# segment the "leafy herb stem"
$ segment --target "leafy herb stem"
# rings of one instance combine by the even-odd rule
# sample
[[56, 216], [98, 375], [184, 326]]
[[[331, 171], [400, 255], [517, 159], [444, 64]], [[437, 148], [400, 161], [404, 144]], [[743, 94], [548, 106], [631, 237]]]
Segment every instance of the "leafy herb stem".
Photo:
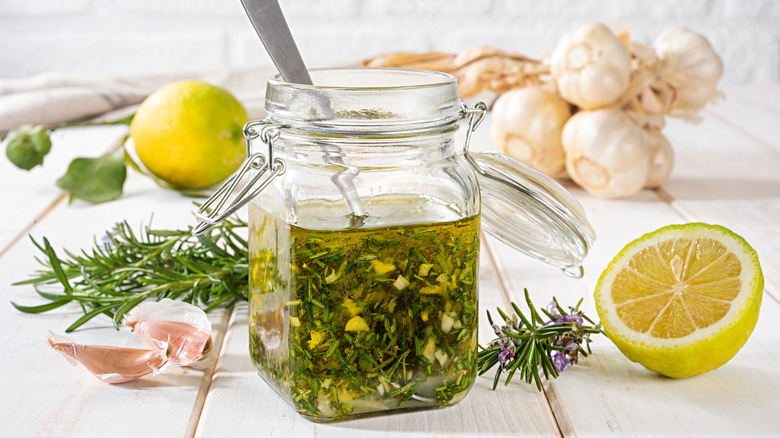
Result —
[[493, 389], [495, 389], [503, 372], [507, 372], [505, 384], [509, 383], [516, 372], [520, 373], [521, 378], [528, 383], [534, 383], [541, 392], [541, 375], [548, 379], [557, 377], [571, 365], [577, 363], [579, 354], [586, 358], [591, 352], [589, 344], [591, 334], [603, 333], [600, 324], [596, 324], [579, 310], [582, 299], [567, 312], [558, 303], [554, 297], [546, 309], [535, 310], [527, 289], [523, 292], [530, 312], [526, 316], [515, 303], [510, 303], [515, 313], [511, 318], [499, 308], [497, 311], [503, 320], [505, 325], [494, 324], [491, 314], [487, 312], [488, 319], [497, 337], [478, 353], [478, 367], [480, 376], [498, 364], [494, 378]]
[[[41, 242], [31, 239], [44, 256], [37, 259], [43, 268], [34, 272], [28, 280], [15, 283], [15, 285], [33, 285], [37, 293], [52, 302], [37, 306], [24, 306], [11, 302], [17, 310], [27, 313], [41, 313], [55, 309], [71, 302], [77, 302], [85, 313], [66, 330], [70, 332], [100, 314], [105, 314], [113, 319], [114, 325], [118, 328], [125, 313], [147, 298], [159, 300], [165, 298], [179, 299], [209, 309], [224, 304], [228, 305], [247, 298], [248, 264], [245, 240], [236, 233], [235, 229], [247, 227], [246, 222], [236, 218], [230, 218], [212, 229], [207, 235], [196, 237], [188, 230], [156, 230], [146, 225], [138, 236], [126, 222], [118, 223], [99, 241], [95, 240], [91, 253], [82, 251], [79, 255], [65, 250], [66, 257], [60, 258], [46, 238]], [[50, 291], [59, 283], [59, 292]]]

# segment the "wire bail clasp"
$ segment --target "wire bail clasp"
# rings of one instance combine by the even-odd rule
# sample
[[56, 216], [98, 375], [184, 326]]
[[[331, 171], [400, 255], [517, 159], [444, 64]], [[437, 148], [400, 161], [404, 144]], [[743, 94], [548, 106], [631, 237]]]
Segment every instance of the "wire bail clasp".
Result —
[[469, 152], [469, 148], [473, 132], [477, 129], [484, 119], [487, 113], [487, 107], [485, 103], [481, 102], [476, 103], [473, 107], [469, 108], [461, 99], [460, 106], [460, 113], [461, 119], [469, 115], [469, 118], [464, 146], [464, 152], [467, 156]]
[[473, 169], [478, 173], [485, 176], [486, 174], [471, 156], [469, 150], [471, 140], [473, 132], [477, 129], [484, 119], [487, 113], [487, 107], [485, 103], [479, 102], [470, 108], [461, 100], [461, 106], [460, 113], [462, 118], [469, 116], [469, 117], [463, 151], [465, 157]]
[[[264, 120], [262, 121], [251, 121], [244, 126], [244, 135], [246, 139], [247, 158], [239, 169], [227, 180], [202, 204], [195, 214], [199, 222], [192, 231], [192, 235], [200, 235], [207, 231], [236, 212], [268, 186], [274, 178], [284, 173], [287, 167], [283, 160], [273, 156], [273, 145], [280, 135], [280, 129], [288, 126], [284, 125], [276, 125]], [[251, 141], [259, 137], [267, 146], [267, 154], [251, 152]], [[236, 195], [223, 211], [221, 210], [246, 174], [250, 174], [248, 182]], [[254, 127], [262, 126], [259, 132]]]

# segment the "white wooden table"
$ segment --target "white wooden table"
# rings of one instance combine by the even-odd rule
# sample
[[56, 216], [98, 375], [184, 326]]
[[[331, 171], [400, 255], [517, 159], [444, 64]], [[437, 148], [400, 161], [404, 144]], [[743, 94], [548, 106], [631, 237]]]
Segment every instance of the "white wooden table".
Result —
[[[0, 158], [0, 365], [0, 435], [11, 437], [37, 436], [230, 437], [252, 436], [383, 437], [405, 433], [416, 436], [712, 436], [778, 436], [780, 432], [780, 126], [780, 86], [749, 86], [726, 89], [727, 100], [702, 112], [705, 120], [697, 126], [670, 119], [664, 132], [675, 148], [677, 161], [671, 179], [656, 191], [646, 191], [627, 200], [611, 201], [594, 198], [574, 186], [568, 186], [581, 201], [599, 237], [585, 264], [586, 276], [576, 281], [491, 239], [485, 239], [481, 262], [480, 297], [482, 309], [507, 306], [509, 300], [520, 300], [525, 286], [541, 306], [554, 294], [565, 304], [585, 297], [585, 309], [595, 316], [592, 295], [597, 277], [622, 246], [642, 234], [673, 222], [700, 221], [723, 224], [745, 237], [758, 251], [766, 280], [765, 294], [757, 327], [748, 342], [732, 361], [715, 371], [689, 379], [675, 380], [661, 377], [626, 359], [605, 337], [595, 337], [594, 354], [544, 386], [544, 393], [517, 381], [492, 393], [490, 378], [481, 376], [465, 401], [451, 408], [318, 425], [301, 418], [257, 376], [249, 359], [246, 305], [213, 312], [216, 364], [206, 371], [170, 371], [123, 385], [108, 385], [97, 380], [80, 367], [72, 367], [43, 341], [48, 329], [62, 334], [80, 311], [75, 305], [40, 315], [23, 315], [11, 307], [9, 300], [30, 305], [44, 303], [30, 287], [10, 287], [36, 268], [35, 249], [25, 235], [48, 236], [56, 250], [87, 248], [118, 220], [137, 226], [153, 217], [155, 226], [177, 228], [193, 224], [191, 199], [159, 188], [142, 176], [130, 172], [125, 195], [115, 202], [94, 206], [75, 201], [71, 206], [54, 185], [72, 157], [97, 155], [112, 148], [125, 132], [123, 127], [80, 128], [56, 133], [54, 149], [43, 167], [28, 173], [13, 168], [4, 157]], [[127, 330], [115, 331], [108, 320], [97, 318], [72, 335], [78, 342], [141, 347], [141, 341]], [[484, 320], [480, 321], [482, 343], [489, 340], [492, 334]], [[490, 147], [485, 126], [480, 133], [482, 146]]]

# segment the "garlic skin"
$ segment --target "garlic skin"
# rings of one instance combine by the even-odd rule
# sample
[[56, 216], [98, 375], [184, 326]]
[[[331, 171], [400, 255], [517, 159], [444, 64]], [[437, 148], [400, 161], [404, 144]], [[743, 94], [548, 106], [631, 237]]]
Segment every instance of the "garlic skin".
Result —
[[583, 109], [593, 109], [613, 103], [625, 92], [629, 84], [631, 72], [631, 55], [622, 42], [605, 26], [599, 23], [590, 23], [564, 34], [559, 41], [549, 60], [551, 72], [556, 81], [559, 93], [566, 100]]
[[155, 345], [153, 350], [149, 350], [99, 345], [87, 345], [74, 343], [71, 339], [64, 336], [57, 335], [49, 331], [46, 342], [54, 349], [59, 352], [73, 365], [80, 363], [91, 373], [100, 380], [112, 384], [129, 382], [149, 374], [158, 374], [169, 362], [170, 344]]
[[720, 95], [716, 88], [717, 83], [723, 74], [723, 67], [721, 59], [714, 50], [706, 38], [686, 28], [679, 27], [669, 29], [660, 34], [653, 45], [662, 64], [661, 80], [669, 84], [676, 89], [676, 97], [668, 114], [678, 117], [690, 118], [706, 104]]
[[656, 188], [666, 181], [671, 173], [674, 165], [674, 153], [670, 143], [661, 133], [659, 129], [649, 126], [644, 129], [647, 135], [647, 144], [650, 156], [650, 165], [648, 178], [645, 184], [646, 188]]
[[570, 106], [556, 94], [534, 87], [511, 90], [502, 94], [494, 104], [490, 134], [493, 141], [501, 152], [519, 159], [552, 177], [557, 178], [566, 176], [564, 152], [561, 142], [561, 135], [564, 125], [571, 115]]
[[628, 197], [640, 191], [648, 179], [650, 164], [650, 155], [644, 130], [622, 111], [614, 108], [578, 112], [564, 126], [562, 141], [566, 155], [566, 168], [570, 177], [578, 184], [590, 193], [600, 197], [609, 198]]
[[172, 364], [180, 366], [192, 366], [197, 362], [208, 361], [212, 346], [211, 323], [203, 310], [186, 302], [172, 300], [167, 298], [157, 302], [145, 302], [140, 304], [127, 313], [124, 320], [124, 325], [128, 326], [148, 344], [153, 347], [160, 342], [166, 342], [171, 344], [170, 360]]

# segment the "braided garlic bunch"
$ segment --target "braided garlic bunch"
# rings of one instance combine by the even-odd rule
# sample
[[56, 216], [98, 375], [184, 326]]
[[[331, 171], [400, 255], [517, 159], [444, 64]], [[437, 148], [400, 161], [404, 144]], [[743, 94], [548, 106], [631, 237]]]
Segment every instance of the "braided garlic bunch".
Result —
[[673, 149], [661, 132], [666, 115], [696, 121], [696, 113], [709, 102], [721, 95], [715, 87], [722, 74], [722, 62], [705, 37], [684, 28], [674, 28], [661, 33], [652, 48], [630, 40], [625, 32], [617, 36], [604, 24], [591, 23], [564, 34], [550, 56], [542, 60], [536, 60], [486, 47], [477, 47], [456, 55], [438, 53], [389, 55], [366, 61], [364, 65], [431, 69], [452, 73], [458, 78], [461, 97], [468, 97], [484, 91], [501, 93], [494, 105], [491, 137], [501, 151], [524, 161], [553, 177], [569, 177], [590, 193], [607, 198], [629, 197], [645, 187], [658, 187], [668, 178], [674, 163]]

